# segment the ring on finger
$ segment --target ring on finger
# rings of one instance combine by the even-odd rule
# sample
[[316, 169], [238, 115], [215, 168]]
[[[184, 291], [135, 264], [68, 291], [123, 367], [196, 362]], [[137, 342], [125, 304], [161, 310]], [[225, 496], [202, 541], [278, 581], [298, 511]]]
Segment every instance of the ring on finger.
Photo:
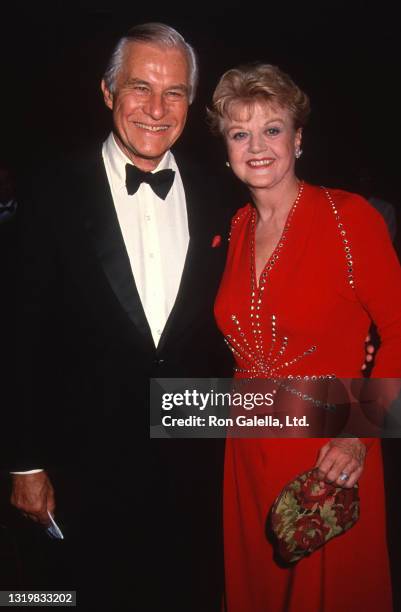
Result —
[[339, 480], [344, 482], [348, 480], [349, 478], [349, 474], [345, 473], [347, 472], [342, 471], [339, 477]]

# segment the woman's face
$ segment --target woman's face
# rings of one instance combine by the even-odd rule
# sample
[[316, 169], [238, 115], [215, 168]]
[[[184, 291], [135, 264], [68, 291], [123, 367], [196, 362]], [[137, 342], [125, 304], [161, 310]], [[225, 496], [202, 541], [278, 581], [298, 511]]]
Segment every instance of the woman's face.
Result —
[[282, 107], [270, 105], [262, 101], [256, 101], [252, 107], [240, 102], [236, 103], [231, 110], [231, 118], [225, 117], [223, 127], [228, 156], [231, 167], [237, 177], [252, 189], [270, 189], [283, 181], [292, 180], [294, 176], [295, 150], [301, 143], [301, 129], [295, 130], [292, 117], [288, 109]]

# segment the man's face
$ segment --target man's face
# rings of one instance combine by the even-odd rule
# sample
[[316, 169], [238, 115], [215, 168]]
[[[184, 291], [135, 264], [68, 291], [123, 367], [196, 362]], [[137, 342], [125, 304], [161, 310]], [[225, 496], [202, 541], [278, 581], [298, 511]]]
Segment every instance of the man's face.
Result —
[[153, 170], [158, 164], [165, 153], [180, 136], [185, 125], [188, 110], [189, 82], [189, 69], [185, 53], [180, 49], [146, 43], [135, 42], [126, 46], [123, 64], [117, 76], [115, 92], [111, 93], [102, 80], [102, 87], [105, 103], [113, 111], [114, 132], [118, 145], [134, 164], [145, 171]]

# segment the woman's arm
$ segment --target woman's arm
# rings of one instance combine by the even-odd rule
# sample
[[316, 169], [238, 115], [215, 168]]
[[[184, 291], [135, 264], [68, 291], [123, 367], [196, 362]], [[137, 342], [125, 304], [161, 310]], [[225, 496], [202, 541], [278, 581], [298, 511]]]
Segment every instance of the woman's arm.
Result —
[[401, 267], [390, 238], [387, 227], [379, 213], [359, 196], [349, 195], [349, 200], [343, 209], [342, 214], [343, 221], [350, 239], [353, 264], [356, 295], [376, 325], [381, 341], [381, 345], [377, 352], [372, 376], [376, 378], [396, 378], [401, 377]]

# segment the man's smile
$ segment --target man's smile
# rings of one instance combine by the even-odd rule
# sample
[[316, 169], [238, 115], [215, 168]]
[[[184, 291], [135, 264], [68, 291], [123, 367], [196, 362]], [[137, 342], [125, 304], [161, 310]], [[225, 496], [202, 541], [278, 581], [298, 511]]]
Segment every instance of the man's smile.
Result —
[[142, 129], [149, 131], [154, 132], [166, 131], [171, 126], [167, 125], [152, 125], [138, 122], [134, 122], [134, 125], [139, 128]]

